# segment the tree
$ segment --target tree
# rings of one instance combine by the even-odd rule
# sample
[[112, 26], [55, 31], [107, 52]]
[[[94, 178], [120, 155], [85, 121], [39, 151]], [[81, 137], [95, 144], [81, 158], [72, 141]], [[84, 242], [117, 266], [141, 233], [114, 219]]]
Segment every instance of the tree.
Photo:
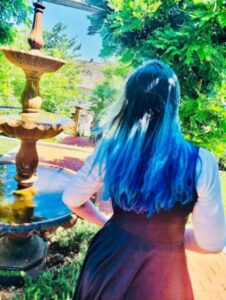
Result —
[[46, 42], [44, 49], [45, 53], [51, 56], [61, 58], [63, 59], [74, 58], [78, 57], [78, 51], [80, 50], [81, 46], [81, 45], [77, 43], [77, 37], [74, 37], [69, 39], [65, 31], [67, 26], [61, 23], [57, 23], [51, 30], [45, 30], [44, 33], [44, 39]]
[[121, 96], [122, 96], [122, 91], [124, 78], [126, 77], [130, 69], [130, 68], [127, 64], [116, 62], [118, 63], [110, 63], [106, 65], [103, 69], [103, 73], [104, 77], [102, 82], [98, 84], [97, 85], [93, 91], [90, 101], [91, 101], [91, 105], [90, 109], [94, 112], [96, 116], [100, 115], [106, 106], [110, 103], [114, 101]]
[[27, 24], [31, 21], [28, 17], [31, 11], [31, 7], [28, 5], [29, 1], [27, 0], [1, 0], [0, 3], [0, 44], [7, 44], [12, 43], [13, 40], [15, 36], [16, 31], [15, 30], [15, 25], [23, 24]]
[[[29, 16], [32, 10], [29, 5], [27, 0], [10, 0], [12, 1], [4, 0], [0, 0], [0, 45], [7, 45], [12, 44], [15, 39], [17, 34], [16, 25], [27, 25], [31, 23]], [[23, 72], [19, 70], [12, 67], [6, 60], [0, 51], [0, 105], [11, 105], [15, 106], [18, 105], [17, 97], [18, 93], [21, 93], [25, 81], [23, 78]]]
[[75, 58], [79, 55], [79, 52], [81, 45], [77, 43], [76, 37], [69, 39], [65, 31], [67, 27], [60, 22], [53, 27], [51, 31], [45, 30], [44, 34], [44, 38], [46, 42], [44, 49], [44, 53], [51, 56], [61, 59], [65, 60], [66, 64], [60, 70], [53, 74], [48, 74], [44, 76], [41, 82], [41, 86], [43, 98], [43, 108], [51, 112], [62, 112], [70, 114], [70, 106], [64, 104], [68, 101], [79, 97], [80, 95], [79, 85], [81, 82], [79, 75], [81, 71], [81, 65], [75, 62]]
[[90, 3], [104, 8], [104, 10], [90, 17], [91, 25], [89, 29], [90, 34], [100, 33], [102, 37], [102, 47], [101, 56], [106, 57], [113, 55], [119, 56], [121, 62], [129, 63], [134, 67], [151, 58], [159, 58], [171, 65], [178, 75], [181, 87], [182, 101], [180, 115], [183, 130], [187, 138], [196, 144], [214, 150], [216, 154], [222, 155], [225, 141], [225, 114], [222, 102], [222, 87], [225, 70], [225, 50], [223, 42], [225, 41], [225, 33], [224, 29], [226, 24], [224, 0], [171, 0], [167, 1], [161, 0], [123, 0], [89, 0]]
[[[20, 107], [20, 97], [22, 93], [25, 83], [25, 76], [22, 70], [11, 64], [5, 57], [1, 51], [0, 52], [0, 106], [9, 106]], [[25, 34], [23, 29], [18, 35], [14, 37], [13, 48], [19, 49], [23, 49], [23, 44], [25, 44]]]

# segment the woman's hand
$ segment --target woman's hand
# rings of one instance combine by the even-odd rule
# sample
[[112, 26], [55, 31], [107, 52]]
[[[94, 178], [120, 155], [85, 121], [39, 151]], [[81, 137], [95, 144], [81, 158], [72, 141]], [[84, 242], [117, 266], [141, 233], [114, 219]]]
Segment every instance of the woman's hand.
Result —
[[83, 219], [93, 223], [99, 226], [99, 227], [103, 227], [110, 217], [107, 217], [98, 210], [93, 203], [90, 200], [78, 207], [70, 206], [69, 207], [76, 215]]

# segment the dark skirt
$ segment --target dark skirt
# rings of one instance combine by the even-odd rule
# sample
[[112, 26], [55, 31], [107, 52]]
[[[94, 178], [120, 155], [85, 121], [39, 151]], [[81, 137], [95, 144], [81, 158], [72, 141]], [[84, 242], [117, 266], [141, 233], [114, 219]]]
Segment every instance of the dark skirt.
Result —
[[185, 252], [183, 244], [184, 229], [189, 211], [178, 208], [170, 213], [160, 213], [151, 218], [133, 213], [129, 213], [118, 210], [100, 231], [96, 234], [91, 243], [86, 256], [81, 272], [77, 287], [73, 299], [76, 300], [184, 300], [194, 300], [187, 266]]

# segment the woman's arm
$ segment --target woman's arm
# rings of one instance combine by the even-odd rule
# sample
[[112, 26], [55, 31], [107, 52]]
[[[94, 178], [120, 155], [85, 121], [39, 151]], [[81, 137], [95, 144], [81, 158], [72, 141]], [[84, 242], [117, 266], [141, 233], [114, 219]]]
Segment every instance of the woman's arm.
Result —
[[78, 207], [69, 206], [69, 207], [75, 214], [81, 218], [86, 220], [97, 225], [101, 227], [103, 227], [108, 220], [108, 218], [100, 212], [90, 200]]
[[186, 226], [185, 230], [184, 239], [184, 246], [186, 249], [187, 250], [204, 254], [216, 253], [220, 253], [222, 249], [223, 246], [223, 244], [221, 248], [220, 246], [219, 249], [215, 248], [215, 252], [213, 248], [212, 251], [208, 250], [203, 248], [198, 244], [194, 235], [194, 231], [192, 225], [190, 226]]
[[75, 214], [84, 219], [96, 224], [101, 227], [105, 224], [108, 219], [97, 209], [89, 199], [94, 193], [101, 189], [103, 183], [103, 179], [101, 175], [100, 177], [99, 170], [99, 166], [95, 166], [93, 169], [93, 163], [96, 155], [97, 149], [95, 149], [94, 153], [86, 159], [85, 163], [70, 182], [64, 192], [63, 197], [63, 201]]
[[199, 164], [198, 168], [201, 168], [201, 172], [197, 182], [196, 188], [198, 196], [198, 200], [194, 207], [192, 214], [192, 220], [193, 226], [186, 229], [184, 239], [185, 248], [202, 253], [214, 253], [222, 251], [225, 245], [226, 239], [226, 229], [225, 218], [221, 190], [219, 173], [217, 163], [215, 159], [210, 152], [201, 148], [200, 150], [201, 166]]

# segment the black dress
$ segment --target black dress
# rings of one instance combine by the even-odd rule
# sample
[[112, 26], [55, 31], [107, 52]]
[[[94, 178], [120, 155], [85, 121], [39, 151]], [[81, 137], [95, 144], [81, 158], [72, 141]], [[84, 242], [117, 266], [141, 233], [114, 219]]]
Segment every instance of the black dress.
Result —
[[177, 205], [169, 212], [162, 212], [153, 214], [149, 219], [143, 214], [138, 214], [131, 212], [126, 212], [117, 207], [114, 208], [114, 213], [112, 217], [106, 224], [95, 236], [92, 241], [88, 250], [73, 299], [76, 300], [190, 300], [194, 299], [187, 267], [184, 245], [183, 245], [185, 225], [189, 214], [192, 210], [195, 202], [195, 199], [191, 204], [182, 206]]

